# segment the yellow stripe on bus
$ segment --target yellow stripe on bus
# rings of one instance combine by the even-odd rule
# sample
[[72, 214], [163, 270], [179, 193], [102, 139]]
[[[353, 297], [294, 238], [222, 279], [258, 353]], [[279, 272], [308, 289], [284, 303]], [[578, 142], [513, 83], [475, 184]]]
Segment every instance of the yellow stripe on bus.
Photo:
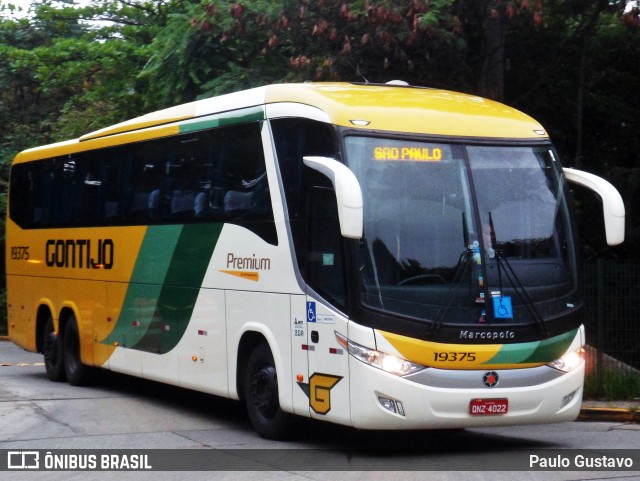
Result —
[[405, 358], [413, 362], [426, 366], [445, 369], [469, 370], [476, 369], [502, 369], [532, 367], [544, 364], [540, 362], [533, 363], [525, 361], [539, 346], [540, 342], [520, 343], [517, 352], [511, 352], [508, 360], [504, 360], [498, 363], [491, 363], [492, 359], [503, 350], [505, 344], [452, 344], [432, 342], [408, 337], [383, 331], [377, 331]]

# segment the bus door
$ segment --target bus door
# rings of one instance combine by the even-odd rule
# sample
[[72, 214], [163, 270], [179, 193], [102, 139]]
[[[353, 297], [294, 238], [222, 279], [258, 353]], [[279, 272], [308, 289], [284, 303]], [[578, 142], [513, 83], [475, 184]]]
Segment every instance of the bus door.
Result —
[[306, 299], [306, 325], [308, 362], [309, 370], [307, 384], [311, 417], [325, 419], [344, 424], [350, 423], [348, 372], [348, 354], [337, 341], [336, 331], [346, 335], [348, 318], [340, 312], [345, 303], [345, 289], [342, 239], [339, 226], [336, 199], [333, 189], [325, 187], [312, 187], [309, 192], [308, 201], [306, 256], [305, 274], [309, 288]]

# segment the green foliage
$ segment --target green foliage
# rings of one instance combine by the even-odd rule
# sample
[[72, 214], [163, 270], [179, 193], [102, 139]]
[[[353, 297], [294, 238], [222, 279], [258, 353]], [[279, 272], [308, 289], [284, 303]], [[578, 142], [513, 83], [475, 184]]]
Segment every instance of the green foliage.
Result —
[[186, 3], [183, 11], [172, 15], [165, 29], [157, 36], [151, 48], [152, 55], [140, 77], [148, 78], [163, 74], [165, 80], [155, 87], [148, 103], [171, 104], [198, 96], [208, 96], [276, 81], [339, 80], [380, 82], [401, 78], [415, 84], [463, 86], [464, 79], [469, 77], [464, 65], [464, 43], [459, 19], [452, 14], [455, 0], [442, 0], [435, 2], [416, 1], [409, 3], [387, 1], [373, 2], [364, 1], [342, 2], [288, 0], [277, 3], [261, 0], [241, 3], [225, 0], [208, 0], [201, 3]]
[[584, 395], [584, 399], [623, 400], [627, 399], [632, 400], [640, 398], [640, 376], [637, 370], [608, 367], [605, 365], [599, 371], [593, 370], [587, 373], [585, 377]]
[[130, 73], [139, 69], [144, 60], [144, 47], [128, 41], [121, 36], [113, 36], [83, 21], [88, 9], [65, 8], [56, 10], [46, 3], [37, 5], [33, 18], [16, 21], [3, 20], [0, 24], [0, 80], [5, 89], [0, 95], [0, 111], [11, 121], [0, 126], [1, 152], [3, 160], [7, 161], [6, 156], [25, 147], [76, 136], [85, 132], [125, 118], [139, 111], [140, 106], [129, 98], [137, 85]]
[[627, 234], [625, 244], [615, 248], [605, 248], [600, 201], [586, 196], [577, 190], [578, 223], [584, 257], [639, 258], [634, 247], [640, 239], [640, 219], [634, 208], [638, 201], [640, 164], [637, 153], [640, 148], [640, 111], [636, 108], [640, 103], [640, 91], [635, 80], [640, 70], [640, 28], [629, 24], [627, 16], [622, 17], [617, 7], [601, 1], [581, 5], [577, 2], [545, 1], [544, 24], [539, 28], [529, 29], [526, 18], [515, 17], [506, 37], [506, 53], [510, 67], [506, 74], [505, 101], [528, 113], [541, 122], [550, 133], [565, 165], [590, 171], [609, 179], [622, 192], [627, 208]]

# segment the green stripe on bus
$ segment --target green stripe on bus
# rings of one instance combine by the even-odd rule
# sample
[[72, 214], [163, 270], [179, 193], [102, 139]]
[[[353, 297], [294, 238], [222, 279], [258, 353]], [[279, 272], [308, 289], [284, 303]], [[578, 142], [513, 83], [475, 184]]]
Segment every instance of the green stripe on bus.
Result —
[[547, 363], [556, 360], [564, 354], [571, 344], [577, 333], [577, 329], [569, 332], [546, 340], [523, 343], [503, 345], [499, 352], [485, 363], [483, 365], [510, 364]]
[[151, 226], [146, 233], [131, 278], [120, 315], [113, 332], [100, 342], [155, 353], [164, 353], [173, 349], [184, 333], [189, 321], [212, 254], [219, 237], [223, 224], [189, 224], [183, 225]]
[[533, 342], [510, 344], [505, 344], [500, 349], [493, 357], [484, 363], [485, 365], [502, 364], [519, 364], [524, 362], [538, 347], [540, 343], [538, 340]]
[[539, 347], [523, 362], [530, 363], [545, 363], [559, 359], [567, 350], [573, 341], [576, 335], [578, 330], [577, 329], [552, 338], [541, 341]]
[[183, 122], [179, 123], [179, 130], [180, 134], [189, 133], [207, 129], [227, 126], [246, 122], [265, 120], [264, 109], [262, 106], [257, 106], [223, 113]]
[[182, 231], [182, 225], [165, 225], [161, 226], [152, 226], [148, 227], [136, 261], [136, 263], [129, 283], [157, 284], [164, 280], [175, 248]]
[[203, 280], [222, 228], [223, 224], [189, 224], [184, 226], [177, 243], [161, 290], [157, 302], [156, 308], [148, 328], [143, 337], [132, 347], [137, 350], [162, 354], [170, 351], [176, 346], [182, 337], [190, 321]]
[[137, 257], [120, 314], [112, 332], [101, 342], [107, 344], [115, 344], [124, 347], [130, 347], [136, 344], [145, 334], [151, 323], [166, 275], [182, 229], [182, 225], [148, 226]]

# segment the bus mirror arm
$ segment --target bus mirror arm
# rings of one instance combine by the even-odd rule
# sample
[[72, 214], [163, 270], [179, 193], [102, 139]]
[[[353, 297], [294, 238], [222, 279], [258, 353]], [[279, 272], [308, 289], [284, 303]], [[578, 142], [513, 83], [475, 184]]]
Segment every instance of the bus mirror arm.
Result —
[[612, 246], [621, 244], [624, 240], [625, 234], [625, 210], [624, 203], [620, 194], [614, 186], [604, 179], [595, 175], [582, 171], [570, 168], [563, 168], [565, 176], [568, 181], [585, 187], [597, 193], [602, 200], [607, 244]]
[[363, 235], [363, 199], [360, 185], [354, 173], [347, 167], [343, 164], [333, 159], [325, 157], [305, 156], [303, 159], [305, 165], [321, 173], [330, 179], [334, 187], [336, 194], [339, 221], [342, 236], [347, 238], [360, 239]]

